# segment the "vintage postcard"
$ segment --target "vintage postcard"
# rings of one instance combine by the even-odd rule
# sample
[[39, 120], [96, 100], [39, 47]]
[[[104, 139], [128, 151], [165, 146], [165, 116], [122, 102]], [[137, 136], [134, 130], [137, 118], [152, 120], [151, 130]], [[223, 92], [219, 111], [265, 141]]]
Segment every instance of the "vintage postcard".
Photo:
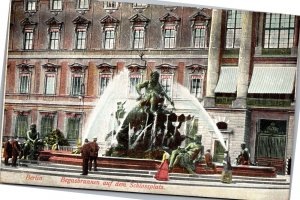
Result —
[[141, 193], [234, 199], [288, 199], [291, 185], [290, 177], [295, 135], [296, 72], [298, 59], [299, 17], [287, 14], [221, 9], [93, 0], [12, 0], [9, 32], [5, 87], [3, 125], [1, 132], [1, 151], [0, 182], [4, 183]]

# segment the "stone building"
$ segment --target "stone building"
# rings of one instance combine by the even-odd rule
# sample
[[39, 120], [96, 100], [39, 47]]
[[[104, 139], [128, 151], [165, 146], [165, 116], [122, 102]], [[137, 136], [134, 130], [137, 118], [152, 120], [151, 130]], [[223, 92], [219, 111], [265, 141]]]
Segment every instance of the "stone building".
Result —
[[[12, 8], [9, 33], [4, 120], [4, 136], [15, 135], [24, 137], [30, 123], [35, 123], [43, 138], [52, 128], [59, 128], [72, 143], [82, 136], [82, 129], [95, 105], [96, 100], [101, 97], [109, 81], [126, 67], [129, 71], [129, 82], [128, 95], [133, 98], [136, 94], [134, 89], [136, 84], [149, 78], [151, 70], [159, 70], [162, 85], [179, 107], [184, 104], [183, 100], [176, 99], [174, 83], [182, 84], [198, 99], [221, 130], [232, 158], [238, 157], [241, 142], [246, 142], [251, 154], [251, 160], [261, 165], [275, 166], [280, 172], [284, 171], [284, 161], [292, 155], [294, 121], [295, 85], [299, 31], [299, 17], [289, 15], [228, 10], [204, 9], [144, 4], [108, 2], [97, 0], [12, 0]], [[201, 130], [201, 119], [196, 126], [202, 135], [205, 149], [211, 148], [216, 162], [222, 157], [223, 150], [218, 139], [212, 130]]]

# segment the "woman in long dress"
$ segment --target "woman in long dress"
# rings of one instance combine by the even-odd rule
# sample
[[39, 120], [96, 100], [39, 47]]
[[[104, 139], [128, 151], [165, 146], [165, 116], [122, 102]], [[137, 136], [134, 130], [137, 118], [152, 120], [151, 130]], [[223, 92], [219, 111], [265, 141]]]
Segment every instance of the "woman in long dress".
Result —
[[231, 160], [229, 154], [229, 152], [227, 151], [224, 152], [223, 169], [221, 177], [221, 182], [224, 183], [231, 183], [232, 181], [232, 171]]
[[160, 165], [157, 172], [154, 177], [156, 180], [163, 181], [168, 181], [169, 179], [169, 162], [170, 154], [166, 151], [164, 151], [164, 152], [161, 164]]

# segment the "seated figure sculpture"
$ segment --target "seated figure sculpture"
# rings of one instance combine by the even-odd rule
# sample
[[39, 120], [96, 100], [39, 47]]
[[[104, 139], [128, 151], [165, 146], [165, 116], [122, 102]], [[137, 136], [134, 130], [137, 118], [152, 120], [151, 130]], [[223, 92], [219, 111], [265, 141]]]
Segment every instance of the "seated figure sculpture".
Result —
[[248, 148], [246, 148], [246, 145], [244, 141], [242, 144], [241, 142], [241, 147], [242, 149], [239, 155], [236, 159], [237, 161], [237, 165], [250, 165], [250, 154]]
[[[150, 80], [148, 80], [144, 82], [137, 85], [136, 90], [139, 95], [140, 95], [138, 99], [140, 102], [140, 106], [142, 107], [146, 105], [150, 105], [150, 112], [155, 113], [158, 109], [158, 107], [159, 103], [163, 102], [164, 98], [164, 97], [170, 102], [173, 107], [174, 105], [174, 104], [170, 97], [168, 96], [161, 85], [159, 81], [159, 73], [156, 71], [150, 73]], [[146, 93], [142, 94], [141, 90], [145, 87], [145, 92]]]
[[217, 173], [216, 165], [213, 163], [213, 159], [210, 149], [207, 149], [205, 155], [204, 154], [205, 158], [206, 167], [209, 168], [213, 169], [214, 173]]
[[188, 171], [189, 174], [195, 174], [195, 163], [199, 157], [199, 152], [201, 156], [203, 153], [203, 146], [201, 145], [202, 135], [197, 135], [194, 137], [194, 141], [188, 144], [185, 148], [181, 148], [179, 147], [175, 150], [173, 150], [170, 159], [169, 169], [171, 172], [173, 168], [177, 165], [184, 168]]
[[31, 130], [27, 131], [27, 136], [25, 145], [24, 150], [24, 155], [25, 159], [26, 159], [28, 155], [28, 159], [32, 160], [36, 160], [37, 158], [38, 148], [39, 142], [40, 136], [39, 138], [39, 133], [36, 129], [36, 124], [32, 124], [30, 125], [30, 129]]

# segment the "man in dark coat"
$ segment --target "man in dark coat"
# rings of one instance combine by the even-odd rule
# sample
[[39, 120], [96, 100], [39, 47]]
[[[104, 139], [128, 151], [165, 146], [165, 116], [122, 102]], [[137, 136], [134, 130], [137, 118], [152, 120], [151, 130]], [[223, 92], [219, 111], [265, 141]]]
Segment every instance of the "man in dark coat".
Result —
[[93, 142], [89, 143], [91, 147], [91, 151], [89, 163], [89, 170], [90, 172], [92, 168], [92, 164], [95, 164], [93, 165], [94, 167], [94, 171], [97, 171], [97, 162], [99, 147], [97, 143], [97, 138], [93, 138]]
[[88, 175], [88, 166], [90, 157], [91, 149], [91, 145], [89, 143], [88, 139], [85, 139], [85, 141], [82, 147], [81, 148], [81, 155], [83, 160], [82, 161], [82, 174], [80, 175]]
[[8, 161], [10, 157], [11, 159], [12, 155], [12, 146], [9, 138], [4, 144], [4, 150], [3, 154], [4, 160], [5, 165], [9, 165]]
[[20, 154], [21, 150], [21, 148], [18, 142], [18, 138], [14, 139], [13, 136], [11, 141], [12, 149], [12, 166], [15, 167], [16, 167], [16, 165], [17, 159]]

